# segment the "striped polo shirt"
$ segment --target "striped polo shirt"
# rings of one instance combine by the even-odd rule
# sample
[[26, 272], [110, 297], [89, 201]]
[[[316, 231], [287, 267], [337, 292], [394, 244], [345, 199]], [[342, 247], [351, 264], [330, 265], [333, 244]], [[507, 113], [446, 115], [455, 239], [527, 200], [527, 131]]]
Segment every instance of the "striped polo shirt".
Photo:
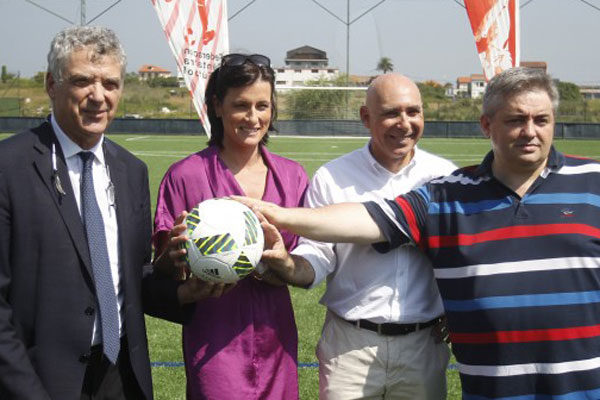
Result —
[[504, 399], [509, 400], [560, 399], [600, 399], [600, 163], [592, 160], [566, 156], [552, 148], [546, 168], [522, 198], [493, 177], [491, 168], [493, 153], [489, 153], [479, 166], [463, 168], [446, 177], [434, 180], [409, 193], [381, 203], [369, 202], [364, 204], [389, 241], [374, 245], [377, 250], [384, 251], [409, 242], [421, 248], [431, 259], [448, 319], [452, 347], [458, 363], [464, 400]]

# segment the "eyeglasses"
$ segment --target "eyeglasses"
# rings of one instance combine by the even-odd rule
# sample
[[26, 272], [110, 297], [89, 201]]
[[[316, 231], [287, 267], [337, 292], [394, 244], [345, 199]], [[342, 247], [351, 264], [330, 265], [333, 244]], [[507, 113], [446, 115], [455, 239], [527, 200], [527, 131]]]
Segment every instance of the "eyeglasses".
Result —
[[236, 53], [232, 53], [222, 57], [221, 66], [241, 66], [247, 61], [251, 62], [257, 66], [263, 66], [270, 67], [270, 59], [264, 55], [256, 54], [248, 55]]

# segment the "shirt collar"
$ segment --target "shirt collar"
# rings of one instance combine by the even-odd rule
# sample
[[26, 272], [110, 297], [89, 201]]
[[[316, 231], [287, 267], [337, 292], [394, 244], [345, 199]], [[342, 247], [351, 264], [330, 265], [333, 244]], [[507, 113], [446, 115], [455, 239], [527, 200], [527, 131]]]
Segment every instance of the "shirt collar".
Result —
[[551, 146], [551, 149], [549, 155], [547, 164], [547, 168], [548, 168], [555, 171], [563, 167], [565, 162], [565, 158], [564, 154], [558, 151], [553, 147], [555, 146]]
[[[57, 123], [53, 113], [52, 114], [50, 120], [53, 129], [59, 144], [66, 159], [76, 156], [80, 152], [85, 151], [70, 138], [66, 134]], [[103, 165], [105, 164], [104, 153], [102, 147], [104, 138], [103, 134], [98, 142], [98, 143], [88, 150], [95, 155], [95, 159]]]
[[[559, 169], [564, 165], [565, 159], [564, 154], [556, 150], [554, 146], [552, 145], [549, 153], [546, 168], [550, 172], [555, 171]], [[475, 169], [474, 174], [475, 177], [480, 177], [484, 175], [492, 176], [492, 163], [494, 159], [493, 151], [490, 150], [486, 155], [480, 165]]]
[[366, 145], [361, 149], [366, 158], [368, 162], [375, 171], [379, 172], [384, 171], [391, 175], [398, 175], [403, 174], [411, 170], [415, 164], [418, 157], [420, 157], [420, 151], [417, 145], [414, 146], [414, 151], [413, 156], [410, 162], [398, 171], [398, 173], [393, 173], [383, 166], [375, 159], [370, 150], [371, 139], [369, 140]]

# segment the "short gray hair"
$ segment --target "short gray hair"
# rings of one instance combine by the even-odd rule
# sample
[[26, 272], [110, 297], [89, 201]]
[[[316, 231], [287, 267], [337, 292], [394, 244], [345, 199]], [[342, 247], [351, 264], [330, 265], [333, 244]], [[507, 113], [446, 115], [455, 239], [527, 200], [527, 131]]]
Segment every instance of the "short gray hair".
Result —
[[492, 117], [509, 97], [528, 91], [539, 90], [545, 91], [548, 95], [552, 103], [553, 111], [556, 112], [559, 104], [559, 93], [555, 83], [550, 75], [538, 69], [523, 67], [517, 67], [505, 71], [493, 77], [488, 84], [483, 99], [482, 114], [488, 117]]
[[126, 62], [126, 55], [115, 33], [108, 28], [95, 26], [73, 26], [65, 29], [59, 32], [52, 40], [47, 58], [48, 64], [48, 71], [52, 76], [56, 82], [62, 82], [64, 69], [72, 53], [85, 47], [90, 47], [95, 56], [112, 56], [118, 61], [121, 67], [121, 79], [123, 80], [125, 76]]

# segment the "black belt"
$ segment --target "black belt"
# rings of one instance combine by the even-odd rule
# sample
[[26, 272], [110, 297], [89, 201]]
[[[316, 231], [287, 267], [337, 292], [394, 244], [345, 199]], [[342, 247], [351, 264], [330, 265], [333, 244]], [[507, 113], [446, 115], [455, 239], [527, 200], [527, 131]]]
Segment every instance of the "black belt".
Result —
[[374, 323], [368, 320], [361, 319], [355, 321], [343, 320], [359, 328], [376, 332], [381, 335], [395, 336], [400, 335], [404, 335], [433, 326], [441, 322], [443, 317], [441, 316], [423, 323], [400, 324], [392, 323], [384, 323], [380, 324]]

